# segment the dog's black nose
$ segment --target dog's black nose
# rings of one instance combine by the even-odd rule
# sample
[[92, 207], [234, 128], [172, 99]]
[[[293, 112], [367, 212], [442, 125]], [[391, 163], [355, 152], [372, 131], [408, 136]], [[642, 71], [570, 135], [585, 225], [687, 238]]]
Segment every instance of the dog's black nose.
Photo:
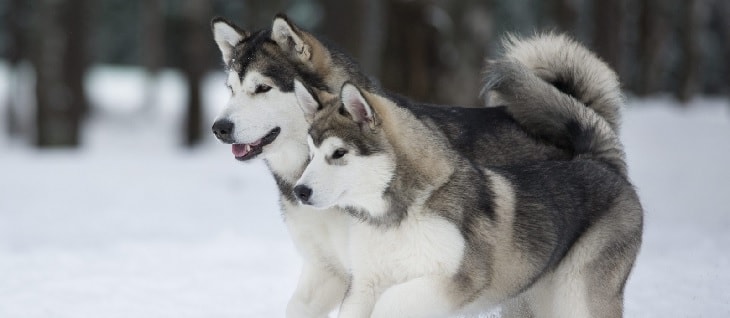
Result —
[[294, 194], [302, 203], [307, 204], [308, 204], [312, 193], [312, 189], [304, 185], [297, 185], [294, 189]]
[[219, 139], [224, 142], [232, 142], [232, 134], [234, 127], [234, 123], [227, 119], [220, 119], [215, 122], [212, 127], [213, 132], [215, 136]]

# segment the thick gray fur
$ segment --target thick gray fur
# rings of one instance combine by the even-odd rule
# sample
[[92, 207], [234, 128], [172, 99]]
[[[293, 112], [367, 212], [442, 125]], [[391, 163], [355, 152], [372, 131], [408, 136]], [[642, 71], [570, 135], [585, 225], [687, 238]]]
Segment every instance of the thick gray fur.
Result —
[[[502, 99], [509, 105], [508, 111], [533, 132], [573, 151], [574, 156], [578, 158], [593, 158], [606, 162], [616, 169], [625, 177], [627, 172], [623, 147], [614, 128], [609, 123], [605, 116], [598, 116], [596, 109], [588, 107], [575, 98], [562, 92], [538, 76], [526, 66], [518, 61], [507, 59], [491, 61], [486, 78], [487, 87], [492, 91], [499, 93]], [[617, 119], [618, 113], [611, 117]], [[612, 107], [603, 107], [604, 111]], [[592, 86], [586, 83], [584, 87]]]
[[[565, 94], [571, 96], [584, 105], [592, 109], [608, 122], [611, 127], [618, 133], [621, 119], [620, 113], [624, 105], [624, 99], [620, 89], [620, 84], [617, 74], [603, 61], [593, 53], [577, 42], [562, 34], [545, 33], [526, 38], [510, 35], [506, 36], [502, 43], [505, 52], [495, 62], [499, 63], [509, 61], [524, 65], [527, 70]], [[488, 103], [494, 105], [505, 103], [509, 105], [509, 100], [518, 96], [492, 90], [493, 86], [498, 82], [493, 81], [501, 75], [493, 69], [493, 63], [489, 61], [486, 69], [487, 77], [482, 93], [488, 93]], [[535, 122], [528, 115], [529, 109], [522, 108], [514, 109], [510, 106], [510, 111], [516, 119], [530, 129], [530, 123]]]
[[[441, 306], [432, 306], [434, 316], [446, 316], [457, 312], [511, 300], [523, 309], [508, 307], [506, 312], [518, 317], [622, 317], [623, 291], [641, 242], [643, 211], [637, 195], [626, 174], [622, 146], [608, 123], [585, 105], [560, 98], [543, 100], [548, 105], [535, 109], [536, 116], [546, 116], [545, 111], [558, 116], [546, 127], [563, 126], [567, 132], [556, 136], [564, 139], [564, 147], [575, 150], [576, 156], [571, 160], [552, 160], [514, 163], [500, 166], [481, 165], [461, 152], [435, 123], [383, 96], [365, 93], [365, 97], [372, 106], [380, 129], [364, 129], [348, 115], [334, 109], [339, 101], [332, 101], [315, 119], [310, 132], [316, 146], [329, 137], [336, 137], [357, 149], [371, 149], [366, 153], [353, 150], [353, 156], [385, 155], [394, 161], [395, 170], [389, 183], [382, 191], [382, 197], [387, 206], [385, 213], [371, 219], [366, 210], [361, 215], [367, 224], [375, 229], [373, 235], [404, 232], [403, 237], [424, 219], [448, 220], [459, 232], [464, 242], [464, 252], [455, 273], [421, 273], [419, 267], [449, 262], [437, 255], [409, 268], [407, 262], [400, 264], [400, 273], [380, 272], [375, 276], [387, 282], [393, 280], [399, 292], [369, 293], [370, 284], [374, 284], [376, 290], [392, 288], [369, 276], [373, 271], [368, 262], [361, 267], [357, 256], [353, 261], [353, 283], [340, 311], [369, 313], [368, 309], [356, 308], [362, 304], [374, 304], [374, 313], [398, 313], [406, 316], [423, 309], [404, 300], [415, 292], [427, 299], [445, 300]], [[541, 96], [544, 88], [525, 81], [525, 68], [505, 63], [514, 69], [503, 73], [500, 83], [510, 83], [524, 98], [519, 104]], [[395, 247], [409, 252], [424, 249], [445, 237], [420, 233], [425, 235], [422, 242], [395, 242], [384, 251], [371, 247], [365, 260], [378, 256], [378, 263], [403, 262], [400, 258], [383, 258]], [[410, 281], [397, 281], [398, 277], [420, 277], [413, 284], [432, 279], [433, 292], [407, 287]], [[352, 237], [356, 246], [373, 237]], [[377, 302], [367, 297], [381, 297]], [[492, 153], [482, 152], [485, 158]]]

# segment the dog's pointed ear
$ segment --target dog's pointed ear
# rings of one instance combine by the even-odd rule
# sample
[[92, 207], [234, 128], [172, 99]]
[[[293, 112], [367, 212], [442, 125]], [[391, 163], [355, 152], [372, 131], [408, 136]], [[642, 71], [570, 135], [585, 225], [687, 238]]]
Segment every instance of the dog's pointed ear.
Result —
[[283, 50], [291, 53], [302, 61], [306, 62], [310, 60], [312, 56], [312, 47], [305, 39], [301, 30], [289, 20], [287, 16], [283, 14], [277, 14], [273, 21], [271, 33], [271, 39], [275, 41]]
[[298, 80], [294, 80], [294, 89], [297, 100], [300, 107], [304, 113], [306, 119], [310, 124], [313, 122], [315, 114], [320, 107], [319, 103], [314, 97], [310, 91]]
[[213, 33], [215, 42], [216, 42], [222, 54], [222, 59], [227, 66], [230, 66], [233, 50], [236, 45], [251, 35], [250, 33], [221, 17], [215, 17], [211, 22], [211, 26]]
[[353, 120], [362, 126], [366, 125], [373, 129], [378, 125], [377, 119], [372, 107], [356, 86], [348, 82], [343, 85], [340, 96], [344, 109], [349, 113]]

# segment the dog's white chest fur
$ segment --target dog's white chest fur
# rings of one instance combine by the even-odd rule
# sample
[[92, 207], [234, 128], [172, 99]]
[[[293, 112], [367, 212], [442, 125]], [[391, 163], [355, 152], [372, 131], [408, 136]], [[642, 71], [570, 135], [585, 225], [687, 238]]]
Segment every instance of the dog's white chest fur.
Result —
[[320, 262], [343, 275], [347, 274], [349, 265], [347, 252], [349, 237], [348, 231], [352, 218], [341, 210], [334, 208], [320, 210], [301, 205], [296, 205], [284, 200], [284, 208], [286, 212], [285, 221], [295, 244], [303, 257], [312, 262]]
[[353, 278], [368, 280], [371, 284], [385, 288], [391, 285], [407, 281], [421, 276], [437, 274], [442, 275], [455, 273], [460, 265], [464, 249], [464, 239], [455, 225], [441, 218], [432, 216], [409, 216], [399, 225], [391, 228], [374, 226], [364, 223], [353, 224], [351, 235], [350, 249], [352, 261]]

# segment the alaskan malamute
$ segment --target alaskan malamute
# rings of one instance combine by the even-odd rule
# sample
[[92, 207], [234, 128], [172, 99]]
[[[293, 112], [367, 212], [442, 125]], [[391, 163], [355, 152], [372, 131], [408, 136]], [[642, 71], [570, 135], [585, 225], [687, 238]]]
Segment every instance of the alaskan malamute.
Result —
[[567, 95], [556, 98], [555, 89], [519, 62], [506, 60], [491, 63], [488, 87], [503, 96], [520, 96], [508, 100], [511, 106], [541, 125], [534, 130], [541, 135], [553, 138], [573, 153], [574, 159], [520, 162], [497, 166], [483, 166], [463, 153], [439, 124], [389, 98], [362, 90], [351, 84], [345, 84], [339, 97], [326, 96], [318, 102], [303, 85], [295, 83], [295, 91], [305, 113], [313, 122], [309, 132], [310, 162], [293, 191], [303, 204], [321, 208], [341, 207], [360, 221], [350, 227], [349, 253], [352, 278], [339, 317], [444, 317], [506, 303], [505, 316], [566, 317], [622, 317], [624, 286], [635, 260], [641, 241], [643, 212], [637, 195], [627, 176], [622, 146], [612, 126], [594, 111]]
[[[258, 158], [265, 160], [279, 186], [284, 219], [296, 246], [302, 255], [304, 263], [299, 283], [287, 309], [287, 317], [323, 317], [340, 303], [347, 287], [349, 274], [347, 248], [348, 226], [354, 219], [336, 209], [314, 211], [311, 207], [299, 205], [291, 192], [308, 161], [306, 137], [309, 125], [299, 107], [294, 92], [294, 80], [298, 79], [313, 92], [338, 92], [344, 82], [349, 81], [364, 89], [380, 92], [379, 88], [365, 76], [348, 56], [324, 44], [313, 35], [302, 30], [281, 15], [275, 18], [271, 28], [250, 33], [219, 17], [212, 21], [214, 38], [221, 51], [227, 74], [226, 84], [231, 91], [231, 98], [213, 126], [214, 133], [222, 141], [231, 145], [235, 158], [242, 161]], [[463, 155], [481, 164], [504, 164], [552, 158], [570, 159], [573, 155], [570, 150], [545, 138], [539, 137], [520, 122], [531, 119], [529, 114], [523, 118], [509, 107], [479, 108], [445, 108], [412, 104], [403, 100], [403, 104], [409, 104], [421, 117], [434, 121]], [[547, 78], [557, 86], [565, 87], [579, 100], [592, 96], [602, 97], [587, 105], [609, 120], [615, 120], [622, 103], [613, 72], [584, 49], [561, 37], [554, 37], [546, 48], [539, 38], [514, 42], [505, 56], [519, 57], [539, 76]], [[584, 74], [601, 74], [610, 81], [597, 82]], [[582, 60], [566, 58], [566, 53], [578, 55]], [[509, 96], [502, 97], [494, 95], [494, 100], [506, 100]]]

